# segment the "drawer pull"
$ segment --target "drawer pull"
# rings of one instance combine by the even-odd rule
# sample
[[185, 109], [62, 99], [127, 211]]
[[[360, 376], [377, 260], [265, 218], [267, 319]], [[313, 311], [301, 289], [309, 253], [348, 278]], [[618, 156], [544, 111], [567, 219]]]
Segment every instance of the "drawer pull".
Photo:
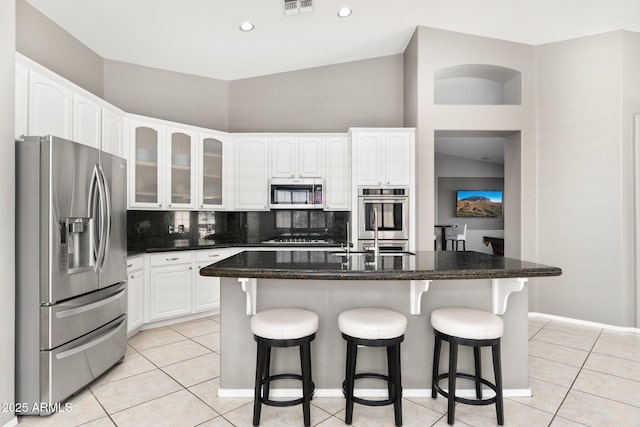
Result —
[[129, 264], [128, 263], [127, 268], [131, 268], [133, 265], [134, 264]]
[[179, 257], [174, 257], [172, 258], [168, 258], [165, 260], [170, 261], [175, 261], [179, 259]]

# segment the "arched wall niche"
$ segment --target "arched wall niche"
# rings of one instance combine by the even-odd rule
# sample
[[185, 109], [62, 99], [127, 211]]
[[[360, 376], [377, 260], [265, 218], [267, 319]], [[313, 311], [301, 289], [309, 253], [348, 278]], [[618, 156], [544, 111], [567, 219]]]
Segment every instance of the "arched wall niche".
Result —
[[434, 78], [434, 104], [439, 105], [521, 105], [521, 73], [516, 70], [501, 66], [486, 64], [460, 64], [436, 70]]

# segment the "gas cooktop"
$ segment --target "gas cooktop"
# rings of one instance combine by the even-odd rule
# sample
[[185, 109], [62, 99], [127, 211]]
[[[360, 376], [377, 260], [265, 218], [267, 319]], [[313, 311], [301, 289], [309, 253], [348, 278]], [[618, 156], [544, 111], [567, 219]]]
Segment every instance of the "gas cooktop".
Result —
[[294, 244], [299, 244], [303, 245], [308, 244], [328, 244], [333, 242], [326, 239], [315, 237], [281, 237], [279, 238], [275, 238], [261, 242], [267, 244], [281, 244], [285, 245]]

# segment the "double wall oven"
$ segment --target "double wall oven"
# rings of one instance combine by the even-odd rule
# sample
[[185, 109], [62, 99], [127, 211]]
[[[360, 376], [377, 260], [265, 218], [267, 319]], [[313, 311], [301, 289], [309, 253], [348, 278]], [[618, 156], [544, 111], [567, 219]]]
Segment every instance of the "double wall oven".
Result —
[[[366, 250], [373, 247], [377, 228], [378, 240], [378, 245], [381, 250], [388, 251], [407, 251], [409, 247], [409, 189], [404, 187], [391, 188], [369, 187], [360, 187], [358, 195], [358, 213], [359, 217], [358, 226], [358, 250]], [[375, 219], [377, 217], [377, 227]]]

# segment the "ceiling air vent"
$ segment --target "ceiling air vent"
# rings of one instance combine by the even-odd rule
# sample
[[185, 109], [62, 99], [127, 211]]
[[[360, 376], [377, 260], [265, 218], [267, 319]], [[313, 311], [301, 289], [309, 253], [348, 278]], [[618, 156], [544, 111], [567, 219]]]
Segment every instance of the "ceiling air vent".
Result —
[[312, 5], [313, 7], [313, 0], [283, 0], [284, 12], [286, 16], [296, 15], [302, 13], [307, 13], [313, 10]]

